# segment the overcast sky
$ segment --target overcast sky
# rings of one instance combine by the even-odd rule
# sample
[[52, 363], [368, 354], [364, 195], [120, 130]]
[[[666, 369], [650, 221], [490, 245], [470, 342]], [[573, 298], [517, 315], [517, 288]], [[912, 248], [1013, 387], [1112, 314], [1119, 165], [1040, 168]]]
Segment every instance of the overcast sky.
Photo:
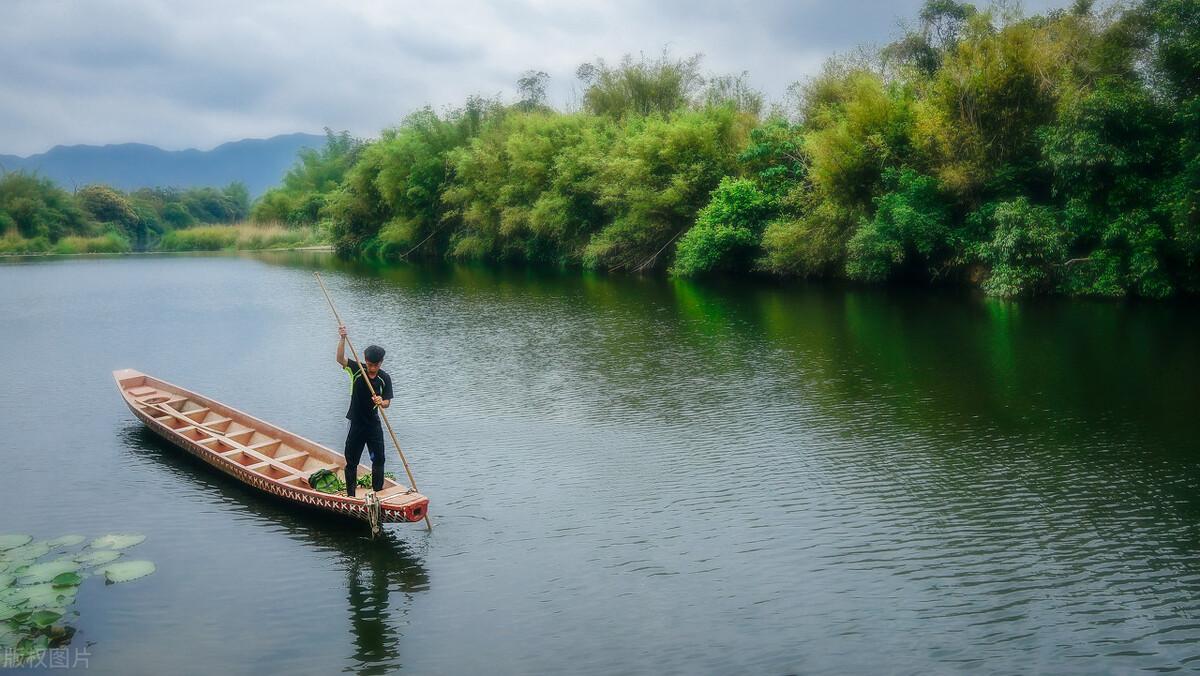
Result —
[[[615, 63], [625, 53], [656, 55], [666, 47], [677, 57], [704, 53], [703, 70], [716, 74], [748, 71], [751, 82], [772, 100], [781, 100], [788, 85], [815, 73], [826, 56], [865, 44], [884, 44], [898, 34], [900, 22], [913, 20], [922, 0], [788, 0], [748, 1], [673, 0], [641, 3], [624, 0], [482, 2], [285, 0], [130, 1], [0, 0], [0, 154], [29, 155], [58, 144], [144, 142], [171, 149], [212, 147], [227, 141], [301, 131], [318, 133], [325, 126], [371, 138], [421, 105], [452, 106], [474, 93], [515, 98], [515, 80], [529, 68], [549, 73], [551, 104], [562, 107], [572, 103], [575, 67], [599, 57]], [[1026, 0], [1028, 13], [1065, 5], [1068, 0]]]

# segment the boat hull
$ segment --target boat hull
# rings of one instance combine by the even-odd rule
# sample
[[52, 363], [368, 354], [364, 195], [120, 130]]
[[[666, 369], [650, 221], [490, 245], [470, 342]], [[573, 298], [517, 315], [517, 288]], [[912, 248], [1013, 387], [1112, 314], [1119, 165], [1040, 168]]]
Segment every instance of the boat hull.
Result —
[[[190, 391], [133, 370], [114, 371], [114, 377], [131, 412], [155, 434], [205, 463], [253, 488], [295, 504], [327, 513], [371, 522], [373, 507], [366, 498], [318, 492], [307, 485], [307, 471], [322, 465], [344, 477], [345, 460], [332, 450]], [[375, 511], [379, 523], [415, 522], [424, 519], [429, 499], [388, 479]], [[227, 436], [198, 418], [215, 415], [228, 427], [227, 419], [240, 430], [236, 436]], [[171, 409], [182, 399], [199, 408], [190, 411]], [[260, 437], [268, 439], [252, 445], [239, 443], [236, 438], [255, 439]], [[281, 448], [293, 451], [290, 455], [270, 456], [271, 450]], [[360, 467], [360, 475], [369, 469]]]

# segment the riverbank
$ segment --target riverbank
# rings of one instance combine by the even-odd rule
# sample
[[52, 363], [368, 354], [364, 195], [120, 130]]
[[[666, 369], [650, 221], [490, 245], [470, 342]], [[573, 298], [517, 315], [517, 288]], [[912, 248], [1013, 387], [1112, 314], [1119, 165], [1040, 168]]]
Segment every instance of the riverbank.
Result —
[[0, 259], [55, 258], [125, 257], [175, 255], [183, 254], [232, 253], [304, 252], [333, 253], [333, 247], [329, 245], [316, 245], [312, 246], [288, 247], [253, 249], [241, 249], [222, 251], [191, 251], [185, 250], [167, 251], [157, 250], [151, 251], [99, 252], [75, 253], [32, 253], [28, 254], [6, 253], [0, 253]]
[[174, 253], [209, 251], [332, 250], [321, 230], [314, 226], [290, 227], [245, 223], [200, 226], [166, 232], [150, 249], [135, 250], [127, 238], [112, 232], [96, 237], [65, 237], [52, 244], [44, 238], [23, 238], [10, 235], [0, 239], [0, 257], [51, 256], [68, 256]]
[[1090, 2], [1032, 16], [956, 3], [930, 3], [896, 42], [830, 59], [817, 75], [795, 83], [788, 109], [770, 109], [742, 76], [705, 77], [697, 55], [582, 64], [580, 105], [558, 111], [544, 100], [544, 83], [535, 77], [519, 103], [472, 97], [456, 108], [425, 108], [368, 142], [330, 133], [325, 149], [299, 164], [250, 211], [252, 220], [327, 223], [337, 251], [383, 260], [418, 257], [578, 266], [601, 271], [662, 269], [677, 277], [766, 272], [783, 277], [844, 279], [872, 284], [962, 284], [999, 297], [1044, 295], [1159, 298], [1200, 294], [1200, 116], [1200, 97], [1193, 57], [1200, 38], [1195, 1], [1141, 0], [1101, 11]]

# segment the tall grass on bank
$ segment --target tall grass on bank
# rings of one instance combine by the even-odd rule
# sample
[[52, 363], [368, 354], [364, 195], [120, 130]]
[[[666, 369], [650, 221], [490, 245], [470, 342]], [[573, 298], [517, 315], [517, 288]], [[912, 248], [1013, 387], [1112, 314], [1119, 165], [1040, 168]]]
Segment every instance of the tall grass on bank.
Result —
[[126, 238], [115, 232], [109, 232], [98, 236], [69, 236], [61, 238], [53, 244], [45, 237], [27, 238], [11, 235], [0, 238], [0, 254], [46, 254], [124, 253], [131, 250], [131, 245]]
[[[288, 227], [277, 224], [255, 224], [245, 222], [229, 225], [207, 225], [168, 231], [149, 251], [206, 251], [280, 249], [320, 245], [328, 243], [328, 234], [318, 226]], [[130, 240], [116, 232], [111, 231], [97, 236], [65, 236], [52, 243], [47, 237], [24, 238], [12, 232], [0, 238], [0, 255], [75, 254], [124, 253], [132, 251]]]
[[267, 224], [237, 223], [239, 224], [201, 226], [171, 231], [165, 234], [155, 249], [162, 251], [199, 251], [246, 250], [292, 248], [324, 244], [327, 240], [317, 227], [286, 227], [276, 224]]

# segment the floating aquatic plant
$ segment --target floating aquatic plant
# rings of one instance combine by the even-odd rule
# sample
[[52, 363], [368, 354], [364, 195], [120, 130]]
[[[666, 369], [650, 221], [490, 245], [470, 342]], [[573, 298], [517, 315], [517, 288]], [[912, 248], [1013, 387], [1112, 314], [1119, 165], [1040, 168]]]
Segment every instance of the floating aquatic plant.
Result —
[[105, 564], [115, 560], [121, 556], [121, 552], [110, 550], [97, 549], [95, 550], [87, 550], [80, 554], [74, 557], [74, 561], [86, 566], [97, 566]]
[[109, 534], [94, 540], [90, 543], [89, 547], [93, 549], [111, 549], [115, 550], [124, 549], [138, 544], [145, 540], [145, 536], [136, 534]]
[[60, 607], [73, 600], [75, 595], [75, 588], [55, 587], [52, 583], [48, 583], [20, 586], [14, 586], [4, 591], [0, 601], [24, 609]]
[[22, 575], [17, 580], [20, 584], [27, 585], [49, 582], [61, 573], [74, 572], [79, 569], [80, 564], [74, 561], [61, 559], [44, 563], [35, 564], [19, 569]]
[[50, 583], [56, 588], [79, 586], [82, 582], [84, 578], [78, 572], [71, 571], [61, 573], [53, 578]]
[[31, 614], [30, 621], [37, 626], [41, 628], [48, 627], [63, 616], [63, 613], [51, 610], [39, 610]]
[[4, 551], [3, 555], [10, 564], [21, 562], [29, 562], [41, 557], [50, 551], [50, 547], [44, 542], [33, 542], [25, 545], [15, 547]]
[[94, 572], [98, 574], [103, 573], [107, 581], [111, 583], [127, 582], [153, 573], [156, 568], [152, 562], [144, 560], [131, 560], [111, 564]]
[[[34, 541], [32, 536], [21, 534], [0, 534], [0, 655], [0, 668], [20, 666], [38, 658], [42, 651], [68, 643], [75, 630], [63, 624], [63, 617], [78, 615], [67, 611], [75, 600], [77, 590], [89, 575], [81, 570], [92, 567], [97, 575], [103, 574], [108, 583], [123, 582], [137, 579], [155, 572], [155, 565], [149, 561], [115, 561], [123, 555], [120, 551], [143, 542], [146, 536], [135, 534], [110, 534], [95, 539], [82, 548], [86, 538], [79, 535], [67, 535], [44, 541]], [[53, 550], [58, 558], [39, 561]]]
[[28, 544], [33, 540], [32, 536], [21, 534], [5, 534], [0, 536], [0, 551], [4, 551]]
[[67, 535], [48, 541], [46, 544], [52, 548], [63, 547], [71, 547], [80, 544], [86, 540], [85, 536], [77, 535]]

